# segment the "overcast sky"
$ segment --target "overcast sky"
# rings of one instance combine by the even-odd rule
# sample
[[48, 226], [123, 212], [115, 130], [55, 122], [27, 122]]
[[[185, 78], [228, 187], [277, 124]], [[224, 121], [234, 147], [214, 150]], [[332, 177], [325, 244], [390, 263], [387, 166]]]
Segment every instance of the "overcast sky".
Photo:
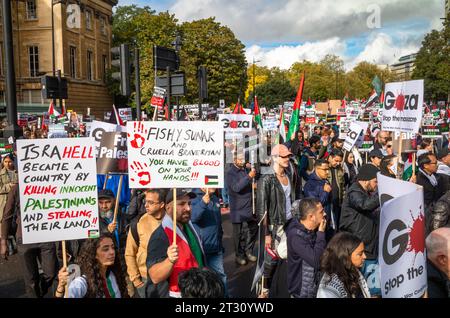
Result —
[[288, 68], [295, 62], [305, 59], [315, 62], [321, 60], [325, 55], [330, 53], [338, 55], [344, 59], [346, 68], [350, 69], [360, 61], [366, 61], [378, 64], [391, 64], [401, 56], [417, 52], [426, 33], [433, 29], [440, 29], [443, 25], [441, 19], [444, 15], [444, 0], [286, 0], [119, 0], [119, 5], [137, 4], [141, 6], [147, 5], [157, 11], [168, 11], [175, 14], [181, 22], [194, 20], [214, 16], [218, 22], [231, 28], [235, 34], [246, 46], [247, 61], [251, 64], [254, 57], [258, 64], [270, 67], [277, 66], [284, 69]]

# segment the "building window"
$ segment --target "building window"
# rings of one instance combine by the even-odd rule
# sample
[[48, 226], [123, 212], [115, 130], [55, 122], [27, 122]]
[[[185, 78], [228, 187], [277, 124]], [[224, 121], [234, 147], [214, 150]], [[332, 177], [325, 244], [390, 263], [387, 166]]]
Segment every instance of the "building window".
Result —
[[106, 35], [106, 19], [104, 17], [100, 17], [100, 28], [101, 34]]
[[103, 82], [106, 83], [106, 74], [108, 66], [108, 62], [107, 57], [106, 55], [102, 55], [102, 62], [103, 74], [102, 72], [103, 76]]
[[93, 52], [88, 50], [87, 53], [87, 79], [89, 80], [93, 80]]
[[27, 0], [26, 3], [26, 16], [27, 20], [32, 20], [37, 19], [37, 11], [36, 0]]
[[21, 102], [29, 104], [44, 104], [44, 100], [45, 101], [42, 97], [42, 92], [41, 90], [31, 89], [24, 89], [22, 92], [22, 97], [20, 100]]
[[38, 46], [29, 46], [28, 50], [29, 52], [29, 63], [30, 77], [36, 77], [38, 76], [39, 68], [39, 50]]
[[88, 10], [85, 11], [86, 15], [86, 28], [90, 30], [92, 30], [92, 11]]
[[76, 48], [75, 46], [71, 46], [69, 47], [70, 61], [70, 75], [72, 78], [76, 78], [76, 66], [77, 68], [76, 57], [77, 55]]

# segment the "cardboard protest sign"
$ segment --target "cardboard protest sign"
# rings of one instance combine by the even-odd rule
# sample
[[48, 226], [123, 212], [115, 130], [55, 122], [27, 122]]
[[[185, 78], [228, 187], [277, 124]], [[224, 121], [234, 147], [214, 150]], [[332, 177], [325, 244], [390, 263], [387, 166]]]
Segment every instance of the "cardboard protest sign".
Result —
[[401, 147], [402, 154], [403, 153], [408, 153], [415, 152], [416, 150], [415, 139], [416, 141], [416, 134], [401, 133], [397, 132], [393, 134], [392, 143], [392, 147], [395, 154], [398, 154], [400, 150], [400, 138], [402, 142]]
[[278, 123], [276, 119], [267, 119], [262, 121], [263, 123], [263, 130], [266, 131], [273, 130], [271, 131], [276, 131], [278, 128]]
[[102, 138], [104, 132], [114, 132], [119, 131], [126, 132], [126, 127], [99, 121], [93, 121], [91, 125], [90, 130], [89, 137], [93, 137], [95, 140], [96, 153], [96, 157], [98, 157], [98, 152]]
[[391, 83], [386, 84], [384, 107], [382, 119], [382, 130], [387, 131], [414, 133], [418, 133], [422, 119], [423, 107], [424, 85], [423, 80], [414, 80], [416, 81], [411, 81]]
[[97, 174], [120, 173], [127, 173], [127, 161], [128, 157], [127, 144], [127, 134], [123, 132], [104, 132], [103, 134], [98, 153], [97, 166]]
[[380, 217], [379, 254], [382, 294], [382, 298], [420, 298], [426, 290], [427, 286], [427, 274], [425, 248], [425, 224], [423, 202], [423, 190], [419, 189], [400, 197], [391, 200], [384, 204]]
[[151, 106], [156, 107], [160, 108], [161, 110], [164, 104], [165, 97], [164, 97], [166, 93], [166, 89], [154, 86], [154, 92], [150, 102]]
[[228, 133], [237, 133], [248, 132], [252, 130], [252, 116], [250, 115], [245, 115], [231, 114], [227, 115], [223, 114], [218, 116], [219, 118], [218, 122], [222, 123], [224, 131]]
[[343, 149], [347, 151], [351, 151], [351, 150], [359, 137], [359, 136], [363, 130], [363, 127], [362, 127], [358, 124], [354, 122], [353, 121], [350, 125], [349, 130], [346, 137], [344, 141]]
[[127, 127], [129, 134], [127, 143], [128, 147], [128, 167], [130, 179], [130, 188], [171, 188], [192, 187], [197, 188], [206, 187], [223, 188], [224, 170], [224, 134], [223, 123], [217, 122], [205, 122], [195, 121], [193, 122], [128, 122]]
[[436, 125], [431, 125], [433, 126], [422, 126], [422, 135], [423, 137], [432, 138], [439, 138], [442, 136], [440, 128]]
[[17, 145], [20, 201], [22, 224], [23, 240], [24, 244], [66, 240], [94, 238], [99, 236], [99, 227], [97, 195], [97, 183], [94, 138], [67, 138], [58, 139], [18, 140]]
[[124, 121], [131, 121], [132, 119], [132, 108], [119, 108], [118, 111], [120, 118]]

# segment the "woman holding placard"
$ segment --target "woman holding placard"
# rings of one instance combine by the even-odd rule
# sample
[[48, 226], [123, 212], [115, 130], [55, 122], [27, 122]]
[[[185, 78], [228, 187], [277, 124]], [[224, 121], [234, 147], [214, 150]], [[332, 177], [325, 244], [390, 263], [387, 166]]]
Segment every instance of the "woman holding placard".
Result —
[[[74, 279], [68, 286], [68, 298], [127, 298], [128, 294], [126, 286], [125, 275], [122, 269], [119, 256], [113, 238], [110, 234], [104, 234], [98, 239], [92, 239], [85, 242], [78, 258], [78, 264], [81, 270], [81, 276]], [[69, 275], [67, 268], [62, 268], [58, 275], [59, 282], [55, 296], [59, 298], [64, 296], [64, 291], [68, 281]]]

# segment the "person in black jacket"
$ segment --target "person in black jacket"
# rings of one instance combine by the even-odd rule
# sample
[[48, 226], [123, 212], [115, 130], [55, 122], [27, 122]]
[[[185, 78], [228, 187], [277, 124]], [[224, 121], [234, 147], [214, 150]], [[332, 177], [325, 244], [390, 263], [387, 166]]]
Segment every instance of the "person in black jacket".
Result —
[[[362, 271], [367, 281], [370, 282], [373, 278], [367, 279], [373, 275], [378, 275], [375, 270], [378, 265], [378, 247], [379, 225], [379, 209], [380, 205], [377, 188], [377, 178], [378, 168], [371, 164], [366, 164], [361, 167], [357, 177], [357, 182], [350, 186], [347, 195], [344, 200], [341, 212], [341, 216], [339, 226], [339, 230], [348, 232], [356, 236], [363, 241], [367, 258]], [[377, 282], [377, 285], [369, 285], [370, 294], [376, 296], [381, 295], [381, 286], [379, 286], [379, 280], [373, 280]]]
[[[257, 208], [265, 235], [265, 249], [275, 251], [284, 233], [284, 228], [288, 222], [292, 217], [291, 207], [296, 197], [295, 185], [293, 180], [289, 163], [289, 159], [292, 154], [285, 145], [279, 144], [272, 148], [271, 155], [272, 165], [258, 181], [257, 192]], [[274, 259], [267, 253], [265, 254], [264, 279], [263, 293], [267, 294], [271, 286], [273, 277], [278, 266], [281, 261]]]
[[437, 170], [437, 165], [438, 161], [435, 155], [431, 153], [424, 153], [418, 157], [419, 172], [417, 176], [417, 184], [423, 186], [424, 196], [425, 210], [427, 210], [432, 204], [436, 203], [441, 196], [445, 193], [445, 187], [440, 176], [436, 174]]
[[244, 154], [236, 154], [235, 160], [234, 164], [230, 166], [225, 175], [225, 181], [227, 185], [229, 198], [231, 221], [233, 225], [233, 233], [236, 261], [240, 265], [247, 265], [247, 260], [255, 262], [257, 258], [252, 254], [255, 243], [258, 228], [256, 218], [253, 214], [252, 199], [252, 189], [253, 179], [256, 175], [256, 171], [254, 168], [248, 173], [245, 168]]
[[427, 234], [439, 228], [444, 227], [450, 227], [450, 189], [438, 200], [431, 210], [426, 211], [425, 219], [427, 222]]
[[295, 217], [288, 225], [286, 230], [287, 238], [288, 262], [288, 286], [289, 292], [292, 298], [315, 298], [319, 281], [320, 258], [326, 247], [325, 233], [326, 226], [326, 222], [324, 210], [320, 202], [314, 198], [307, 198], [294, 202], [293, 209], [297, 211], [299, 218]]
[[427, 263], [428, 293], [428, 298], [450, 298], [450, 228], [439, 228], [426, 237]]

